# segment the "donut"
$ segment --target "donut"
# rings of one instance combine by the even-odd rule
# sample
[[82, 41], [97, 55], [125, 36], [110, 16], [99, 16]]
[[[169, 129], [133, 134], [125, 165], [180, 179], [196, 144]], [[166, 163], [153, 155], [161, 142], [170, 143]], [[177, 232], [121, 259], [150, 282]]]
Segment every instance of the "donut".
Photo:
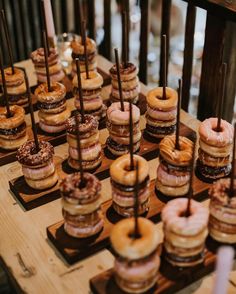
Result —
[[23, 165], [22, 168], [22, 172], [26, 178], [33, 180], [38, 180], [46, 178], [52, 175], [55, 171], [55, 166], [53, 162], [54, 161], [50, 161], [44, 166], [40, 167], [36, 169], [37, 168], [31, 168]]
[[[110, 107], [108, 107], [107, 112], [107, 118], [112, 124], [121, 125], [129, 125], [129, 104], [128, 102], [124, 102], [124, 111], [121, 110], [121, 106], [120, 102], [114, 102], [116, 103], [112, 103]], [[140, 117], [140, 111], [138, 107], [134, 105], [132, 105], [132, 111], [133, 119], [133, 123], [137, 123], [139, 121]]]
[[56, 126], [62, 124], [67, 121], [67, 120], [71, 115], [71, 111], [68, 109], [63, 110], [65, 111], [56, 114], [46, 113], [41, 110], [38, 113], [39, 118], [41, 122], [47, 125], [52, 126]]
[[224, 146], [219, 147], [215, 146], [213, 146], [209, 145], [200, 139], [199, 142], [200, 147], [205, 153], [214, 157], [218, 157], [222, 158], [226, 157], [230, 155], [232, 151], [232, 144]]
[[[81, 79], [82, 89], [91, 90], [99, 88], [101, 88], [103, 84], [103, 79], [101, 75], [97, 72], [93, 71], [89, 71], [89, 78], [88, 80], [85, 72], [81, 73]], [[73, 85], [78, 88], [78, 79], [76, 74], [73, 79]]]
[[58, 102], [64, 99], [66, 94], [66, 90], [65, 86], [61, 83], [57, 82], [53, 82], [51, 86], [51, 90], [49, 93], [47, 83], [40, 84], [36, 89], [34, 93], [38, 101], [45, 103], [53, 103]]
[[[100, 153], [98, 157], [94, 159], [89, 161], [83, 160], [82, 161], [82, 166], [84, 171], [94, 171], [100, 164], [101, 166], [102, 158], [101, 154]], [[80, 170], [80, 165], [78, 160], [72, 159], [69, 155], [68, 161], [68, 165], [73, 169], [77, 171]]]
[[[38, 48], [38, 49], [32, 52], [31, 54], [31, 58], [34, 64], [40, 65], [39, 64], [43, 67], [45, 67], [45, 63], [44, 48]], [[50, 47], [49, 51], [48, 58], [49, 65], [54, 64], [58, 61], [58, 56], [59, 56], [55, 48]]]
[[172, 187], [171, 186], [163, 185], [161, 181], [157, 178], [156, 181], [156, 187], [157, 191], [159, 191], [164, 195], [171, 197], [178, 197], [186, 195], [189, 191], [189, 183], [183, 184], [185, 185]]
[[[22, 84], [21, 84], [17, 86], [8, 86], [7, 89], [7, 93], [10, 97], [9, 96], [9, 100], [11, 100], [11, 96], [20, 95], [24, 95], [26, 92], [26, 86], [24, 81], [23, 79]], [[25, 98], [23, 98], [28, 100], [28, 97]], [[24, 99], [20, 97], [19, 99]]]
[[[122, 81], [122, 89], [123, 91], [127, 91], [131, 90], [135, 88], [139, 85], [139, 80], [138, 76], [137, 76], [132, 79], [127, 81]], [[112, 88], [117, 89], [119, 89], [118, 81], [115, 79], [113, 79], [111, 80]]]
[[18, 149], [16, 157], [19, 162], [23, 165], [30, 166], [28, 167], [34, 166], [38, 166], [44, 164], [48, 162], [52, 159], [54, 153], [54, 149], [52, 145], [48, 142], [44, 141], [40, 141], [39, 144], [40, 149], [38, 153], [35, 153], [36, 150], [35, 143], [32, 139], [31, 141], [29, 141], [24, 144]]
[[171, 110], [167, 111], [163, 111], [156, 109], [150, 108], [148, 104], [147, 106], [146, 119], [148, 119], [152, 121], [171, 121], [176, 120], [177, 112], [177, 108], [175, 108]]
[[[95, 159], [99, 157], [101, 153], [102, 150], [101, 146], [98, 141], [98, 143], [95, 144], [91, 146], [86, 148], [82, 148], [81, 150], [82, 160], [85, 161], [90, 161]], [[79, 160], [79, 158], [78, 149], [70, 146], [69, 149], [69, 155], [72, 159]]]
[[25, 143], [26, 143], [28, 139], [28, 135], [27, 134], [19, 138], [13, 139], [5, 139], [1, 137], [0, 140], [0, 148], [7, 150], [15, 150], [17, 149]]
[[[128, 90], [126, 90], [122, 89], [122, 95], [124, 100], [132, 100], [138, 96], [140, 92], [140, 84], [138, 84], [135, 88]], [[120, 96], [119, 91], [118, 89], [112, 88], [111, 93], [112, 98], [115, 98], [116, 100], [120, 100]]]
[[[99, 142], [99, 132], [95, 132], [97, 133], [94, 133], [89, 137], [81, 139], [80, 138], [80, 142], [81, 148], [88, 148], [93, 145]], [[75, 148], [77, 148], [77, 138], [76, 136], [71, 134], [67, 134], [67, 141], [70, 147]]]
[[134, 234], [134, 218], [124, 219], [118, 222], [113, 228], [110, 235], [111, 244], [116, 253], [118, 253], [121, 257], [126, 258], [130, 260], [137, 260], [145, 257], [152, 253], [156, 250], [158, 245], [160, 242], [160, 237], [157, 230], [151, 221], [145, 218], [139, 217], [138, 222], [140, 237], [136, 239], [132, 238], [132, 234]]
[[[123, 62], [121, 63], [120, 64], [120, 77], [122, 82], [124, 81], [128, 81], [133, 79], [137, 77], [138, 73], [138, 69], [134, 64], [129, 62], [126, 67]], [[110, 69], [110, 74], [112, 79], [117, 80], [117, 71], [116, 64], [114, 64]]]
[[[102, 98], [101, 97], [98, 97], [91, 99], [88, 101], [84, 101], [84, 111], [90, 112], [101, 108], [103, 104]], [[75, 99], [75, 107], [79, 110], [81, 109], [80, 102], [80, 100], [79, 99]]]
[[204, 120], [200, 125], [199, 130], [199, 134], [202, 141], [203, 141], [208, 145], [210, 145], [214, 147], [223, 147], [232, 144], [233, 140], [233, 134], [234, 130], [232, 125], [226, 121], [222, 119], [221, 120], [221, 128], [220, 132], [216, 131], [218, 118], [211, 118]]
[[45, 178], [37, 180], [33, 180], [29, 178], [25, 178], [26, 183], [32, 188], [36, 190], [43, 190], [48, 189], [54, 186], [58, 181], [58, 176], [56, 172], [53, 173], [53, 174]]
[[[110, 175], [113, 180], [123, 185], [130, 186], [134, 186], [136, 181], [136, 171], [134, 170], [129, 170], [130, 164], [130, 156], [128, 153], [127, 155], [123, 155], [123, 156], [118, 158], [111, 164], [110, 169]], [[139, 184], [145, 180], [149, 173], [149, 167], [147, 162], [143, 157], [136, 155], [134, 155], [134, 163], [135, 165], [137, 161], [139, 165], [139, 172], [138, 176], [139, 180]]]
[[190, 165], [192, 158], [193, 146], [193, 142], [187, 138], [182, 136], [179, 136], [179, 138], [180, 150], [175, 149], [175, 135], [170, 135], [172, 136], [166, 136], [160, 143], [160, 147], [159, 145], [160, 151], [160, 155], [169, 163], [179, 166], [186, 166]]
[[[82, 45], [82, 40], [81, 36], [78, 36], [78, 37], [72, 40], [70, 44], [70, 46], [72, 49], [73, 53], [75, 53], [79, 55], [84, 55], [84, 45]], [[87, 53], [88, 54], [90, 54], [96, 52], [96, 45], [95, 41], [90, 38], [86, 37]]]
[[[82, 116], [79, 114], [77, 114], [77, 118], [79, 123], [79, 129], [81, 137], [81, 139], [90, 137], [91, 135], [91, 133], [96, 133], [98, 129], [98, 123], [97, 119], [90, 115], [84, 115], [85, 122], [83, 124], [82, 121]], [[76, 123], [75, 116], [73, 116], [67, 120], [66, 123], [66, 129], [69, 134], [76, 135], [77, 131], [76, 127]]]
[[7, 115], [7, 111], [5, 107], [0, 107], [0, 118], [1, 128], [4, 129], [11, 129], [17, 127], [23, 123], [24, 123], [24, 117], [25, 113], [24, 108], [21, 107], [16, 105], [12, 105], [14, 106], [10, 106], [10, 111], [12, 116], [8, 118]]
[[199, 159], [203, 165], [206, 165], [212, 167], [224, 167], [230, 164], [231, 162], [231, 156], [229, 155], [225, 157], [214, 157], [206, 153], [201, 149], [199, 147], [198, 153]]
[[[58, 72], [56, 72], [52, 74], [50, 72], [50, 81], [53, 82], [58, 82], [62, 81], [65, 76], [65, 74], [63, 70], [62, 69]], [[37, 75], [37, 79], [39, 83], [46, 83], [47, 81], [47, 76], [46, 74], [42, 74], [36, 73]]]
[[[14, 73], [12, 73], [12, 68], [10, 67], [6, 68], [4, 70], [5, 79], [7, 87], [15, 87], [20, 86], [23, 82], [24, 84], [24, 74], [23, 70], [16, 67], [14, 67]], [[2, 85], [2, 77], [0, 73], [0, 82]]]
[[148, 106], [153, 109], [161, 111], [170, 111], [177, 107], [178, 97], [178, 95], [176, 91], [170, 88], [166, 87], [166, 95], [167, 99], [162, 99], [163, 95], [163, 88], [161, 87], [159, 87], [152, 90], [150, 90], [147, 94], [147, 98], [146, 96]]
[[66, 221], [64, 224], [64, 229], [68, 235], [69, 235], [76, 238], [87, 238], [94, 235], [98, 234], [102, 229], [104, 225], [104, 221], [103, 220], [99, 220], [99, 221], [96, 225], [83, 227], [82, 228], [80, 227], [73, 226], [69, 224]]

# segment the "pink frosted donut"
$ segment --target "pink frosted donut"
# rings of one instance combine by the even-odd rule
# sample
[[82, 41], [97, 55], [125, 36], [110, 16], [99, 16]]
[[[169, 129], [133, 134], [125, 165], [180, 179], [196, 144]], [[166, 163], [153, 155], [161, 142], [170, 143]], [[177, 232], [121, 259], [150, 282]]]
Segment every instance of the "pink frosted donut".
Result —
[[61, 132], [65, 130], [65, 124], [57, 125], [51, 126], [53, 125], [48, 125], [46, 124], [41, 121], [39, 121], [39, 125], [42, 130], [48, 133], [57, 133]]
[[199, 133], [201, 140], [202, 140], [209, 145], [220, 147], [226, 146], [227, 145], [232, 144], [233, 140], [233, 134], [234, 130], [232, 125], [226, 121], [222, 119], [221, 120], [221, 131], [219, 132], [216, 131], [217, 125], [217, 118], [211, 118], [204, 120], [200, 125], [199, 129]]
[[[119, 206], [124, 207], [133, 207], [134, 205], [134, 197], [126, 197], [120, 194], [113, 190], [112, 193], [112, 197], [113, 201], [117, 203]], [[148, 189], [146, 189], [142, 192], [144, 193], [139, 194], [138, 199], [139, 199], [139, 203], [145, 203], [148, 199], [150, 194]]]
[[[121, 106], [120, 102], [113, 102], [109, 108], [108, 106], [107, 113], [107, 117], [110, 122], [114, 124], [121, 125], [128, 125], [129, 123], [129, 104], [128, 102], [124, 102], [124, 111], [121, 111]], [[133, 123], [137, 123], [139, 121], [140, 117], [140, 111], [138, 107], [134, 105], [132, 105]]]
[[173, 187], [180, 187], [188, 183], [190, 178], [190, 174], [188, 173], [185, 175], [178, 176], [167, 173], [163, 168], [161, 163], [158, 167], [157, 172], [157, 178], [163, 185]]
[[151, 108], [147, 105], [147, 113], [151, 118], [162, 121], [167, 121], [174, 120], [176, 117], [177, 113], [177, 109], [175, 106], [174, 109], [167, 111], [163, 111]]
[[[132, 89], [128, 90], [122, 90], [123, 96], [124, 99], [127, 100], [131, 98], [137, 97], [140, 92], [140, 84], [137, 85], [137, 86]], [[119, 94], [119, 90], [112, 87], [112, 91], [111, 92], [113, 97], [116, 97], [114, 98], [119, 99], [120, 95]]]
[[38, 180], [46, 178], [53, 174], [55, 170], [55, 167], [53, 161], [48, 164], [48, 165], [38, 168], [31, 168], [24, 166], [22, 166], [22, 172], [25, 177], [30, 179], [33, 180]]
[[[82, 157], [83, 160], [90, 161], [95, 159], [98, 158], [98, 157], [101, 152], [101, 147], [100, 143], [93, 145], [87, 148], [83, 148], [81, 149]], [[72, 159], [78, 160], [78, 152], [77, 148], [69, 147], [69, 154]]]
[[178, 198], [168, 202], [162, 211], [162, 220], [164, 223], [166, 230], [167, 230], [181, 236], [194, 236], [198, 234], [204, 230], [207, 226], [209, 215], [208, 209], [206, 208], [200, 203], [194, 200], [191, 200], [190, 212], [191, 214], [188, 218], [184, 217], [183, 214], [187, 208], [188, 198]]

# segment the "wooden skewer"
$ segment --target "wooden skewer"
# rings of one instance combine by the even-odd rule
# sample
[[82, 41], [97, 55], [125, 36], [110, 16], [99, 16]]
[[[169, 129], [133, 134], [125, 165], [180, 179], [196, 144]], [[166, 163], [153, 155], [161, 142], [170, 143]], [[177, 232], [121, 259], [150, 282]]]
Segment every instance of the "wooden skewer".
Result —
[[47, 46], [46, 35], [45, 31], [43, 31], [44, 50], [45, 60], [46, 74], [47, 78], [48, 92], [51, 92], [50, 75], [49, 70], [48, 58], [48, 54], [46, 46]]
[[139, 202], [138, 198], [139, 190], [139, 164], [137, 160], [136, 167], [136, 175], [135, 190], [134, 213], [135, 224], [134, 233], [134, 239], [135, 239], [139, 238], [140, 234], [139, 232], [138, 221], [138, 217], [139, 211], [138, 213], [139, 207]]
[[88, 62], [87, 47], [86, 38], [86, 23], [84, 19], [82, 22], [82, 43], [84, 47], [85, 64], [86, 74], [86, 78], [89, 79], [89, 75]]
[[79, 118], [79, 113], [76, 112], [75, 114], [75, 118], [77, 133], [76, 131], [77, 143], [78, 157], [80, 173], [80, 183], [79, 187], [82, 188], [85, 186], [84, 171], [83, 172], [82, 158], [81, 145], [80, 138], [79, 125], [79, 121], [78, 116]]
[[124, 111], [124, 104], [123, 97], [122, 88], [120, 74], [120, 66], [118, 53], [118, 49], [116, 47], [114, 50], [115, 54], [116, 64], [117, 73], [118, 83], [119, 91], [120, 101], [121, 107], [121, 111]]
[[180, 150], [179, 140], [180, 124], [180, 114], [181, 108], [182, 92], [182, 81], [183, 80], [179, 79], [179, 83], [178, 96], [177, 113], [177, 117], [176, 130], [176, 136], [175, 149]]
[[163, 86], [163, 94], [162, 99], [166, 100], [167, 99], [166, 94], [166, 88], [167, 84], [166, 77], [167, 76], [166, 71], [167, 64], [166, 51], [167, 51], [166, 48], [166, 35], [164, 35], [162, 36], [163, 50], [163, 70], [162, 74]]
[[134, 170], [134, 163], [133, 146], [133, 119], [132, 108], [132, 104], [130, 101], [129, 106], [129, 123], [130, 139], [130, 145], [129, 143], [130, 151], [130, 170]]
[[26, 70], [22, 68], [22, 69], [24, 72], [25, 82], [27, 91], [29, 107], [30, 111], [31, 121], [33, 133], [35, 145], [36, 147], [36, 152], [37, 154], [40, 150], [39, 139], [38, 141], [37, 130], [35, 120], [33, 107], [32, 103], [32, 99], [30, 90], [28, 78], [26, 72]]
[[188, 217], [191, 215], [191, 201], [193, 193], [193, 184], [194, 168], [195, 155], [196, 145], [196, 141], [194, 141], [192, 153], [191, 170], [190, 178], [189, 183], [188, 200], [186, 212], [185, 216]]
[[226, 76], [227, 74], [227, 64], [225, 63], [223, 63], [222, 68], [220, 88], [220, 96], [218, 110], [218, 115], [217, 126], [216, 131], [220, 132], [221, 130], [221, 120], [222, 116], [223, 104], [225, 93]]
[[230, 198], [234, 197], [234, 187], [235, 171], [235, 159], [236, 145], [235, 147], [236, 143], [236, 122], [234, 125], [234, 137], [233, 148], [232, 165], [231, 175], [230, 182], [229, 196]]
[[1, 18], [3, 26], [6, 39], [8, 50], [9, 57], [12, 70], [12, 74], [14, 74], [15, 73], [14, 66], [13, 56], [11, 40], [10, 41], [10, 36], [8, 27], [5, 14], [5, 12], [2, 8], [1, 13]]
[[7, 115], [6, 113], [7, 118], [10, 118], [12, 115], [10, 109], [8, 96], [6, 84], [4, 68], [3, 67], [2, 56], [2, 52], [0, 49], [0, 67], [2, 79], [3, 89], [3, 95], [5, 99], [6, 105]]
[[128, 64], [128, 37], [127, 33], [128, 35], [127, 20], [127, 12], [125, 11], [123, 11], [122, 26], [124, 37], [124, 47], [123, 54], [124, 52], [123, 57], [124, 67], [127, 68]]
[[42, 0], [40, 1], [41, 7], [41, 12], [42, 18], [43, 30], [45, 31], [46, 35], [46, 40], [47, 40], [46, 44], [48, 55], [48, 56], [50, 55], [50, 51], [48, 37], [48, 33], [46, 19], [45, 8], [44, 4], [44, 0]]
[[82, 123], [86, 122], [85, 121], [84, 114], [84, 108], [83, 97], [82, 86], [81, 77], [80, 66], [80, 62], [79, 58], [76, 58], [76, 65], [77, 71], [78, 87], [79, 94], [80, 106], [80, 110], [82, 118]]

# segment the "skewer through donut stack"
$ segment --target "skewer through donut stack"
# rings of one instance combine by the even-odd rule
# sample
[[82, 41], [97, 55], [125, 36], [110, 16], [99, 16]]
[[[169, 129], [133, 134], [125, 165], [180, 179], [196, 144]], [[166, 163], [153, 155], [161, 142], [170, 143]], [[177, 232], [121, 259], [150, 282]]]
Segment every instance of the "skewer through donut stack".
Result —
[[[136, 105], [139, 99], [140, 88], [140, 84], [138, 76], [138, 68], [132, 63], [128, 63], [126, 67], [123, 62], [120, 65], [120, 75], [122, 86], [122, 92], [124, 101], [131, 102]], [[116, 64], [115, 64], [111, 67], [110, 71], [112, 88], [111, 89], [111, 101], [114, 102], [120, 101], [119, 89]]]
[[101, 184], [99, 180], [93, 175], [89, 173], [84, 173], [84, 182], [82, 186], [81, 179], [79, 172], [73, 174], [69, 175], [61, 181], [60, 188], [61, 193], [62, 197], [62, 211], [65, 222], [64, 223], [64, 229], [70, 236], [78, 238], [84, 238], [92, 236], [96, 234], [102, 230], [103, 226], [103, 218], [101, 208]]
[[[26, 92], [26, 88], [24, 72], [21, 69], [14, 67], [14, 73], [12, 73], [12, 68], [8, 67], [9, 68], [4, 69], [7, 91], [10, 105], [18, 105], [24, 107], [28, 105], [28, 97]], [[0, 84], [2, 87], [2, 77], [0, 73]]]
[[[48, 60], [49, 70], [50, 80], [53, 82], [58, 82], [62, 81], [65, 76], [59, 57], [58, 53], [55, 48], [50, 48], [49, 51], [48, 56]], [[31, 58], [34, 65], [37, 77], [37, 79], [39, 83], [43, 83], [47, 81], [46, 67], [45, 62], [44, 48], [38, 48], [38, 49], [32, 52], [31, 54]]]
[[187, 194], [189, 190], [189, 185], [191, 164], [193, 148], [193, 142], [187, 138], [182, 136], [179, 137], [180, 150], [175, 149], [175, 134], [170, 136], [166, 136], [160, 143], [159, 147], [160, 153], [159, 157], [160, 163], [157, 169], [156, 189], [166, 196], [172, 196], [174, 197], [183, 196]]
[[[103, 79], [101, 75], [99, 73], [90, 71], [89, 74], [89, 80], [88, 78], [87, 80], [86, 73], [82, 73], [81, 76], [82, 91], [84, 106], [84, 111], [86, 114], [90, 114], [97, 118], [99, 120], [105, 117], [106, 113], [106, 107], [103, 103], [102, 97], [101, 96], [101, 92], [103, 83]], [[73, 90], [75, 97], [75, 106], [80, 112], [80, 100], [78, 88], [78, 80], [77, 75], [73, 77], [73, 82], [74, 90]]]
[[[116, 156], [120, 156], [128, 153], [129, 151], [130, 138], [129, 121], [129, 103], [124, 101], [124, 111], [121, 110], [120, 102], [113, 102], [107, 110], [107, 128], [109, 132], [109, 136], [106, 142], [107, 147], [112, 154]], [[140, 111], [137, 106], [133, 105], [132, 109], [133, 119], [133, 152], [137, 152], [140, 147], [141, 133], [139, 124], [140, 116]]]
[[204, 177], [211, 180], [215, 180], [226, 176], [230, 174], [231, 168], [231, 157], [233, 145], [233, 134], [234, 130], [232, 125], [226, 121], [221, 119], [221, 129], [219, 132], [216, 130], [217, 126], [217, 118], [210, 118], [205, 120], [200, 124], [199, 131], [200, 140], [199, 141], [200, 148], [199, 149], [199, 156], [197, 162], [197, 169], [200, 174]]
[[[82, 165], [84, 170], [92, 170], [96, 168], [101, 164], [102, 158], [101, 154], [102, 150], [99, 140], [98, 122], [96, 118], [90, 115], [84, 115], [85, 122], [83, 124], [81, 115], [79, 113], [78, 117], [79, 125], [80, 139], [82, 158]], [[67, 141], [69, 145], [69, 155], [68, 162], [69, 166], [76, 170], [79, 170], [79, 157], [77, 145], [77, 139], [76, 132], [77, 134], [75, 115], [67, 120], [66, 126], [67, 134]]]
[[58, 82], [52, 82], [51, 87], [52, 91], [48, 92], [48, 85], [45, 83], [41, 84], [36, 88], [35, 93], [38, 102], [37, 103], [39, 110], [38, 117], [39, 115], [39, 125], [42, 130], [48, 133], [57, 133], [61, 132], [65, 130], [65, 124], [68, 118], [70, 117], [71, 113], [67, 106], [65, 95], [66, 95], [66, 89], [64, 85]]
[[188, 203], [188, 198], [178, 198], [168, 202], [162, 211], [162, 217], [164, 233], [164, 242], [165, 256], [168, 262], [174, 266], [183, 267], [191, 267], [203, 262], [204, 256], [205, 241], [208, 234], [208, 220], [209, 214], [207, 209], [200, 203], [194, 200], [191, 200], [190, 211], [190, 216], [185, 216]]
[[176, 91], [170, 88], [166, 87], [166, 99], [162, 99], [163, 93], [163, 87], [158, 87], [148, 92], [147, 97], [146, 127], [146, 132], [151, 136], [155, 138], [162, 138], [166, 136], [166, 135], [170, 135], [174, 133], [176, 128], [176, 121], [177, 109], [178, 95]]
[[19, 162], [22, 166], [22, 170], [26, 183], [32, 188], [38, 190], [42, 190], [50, 188], [54, 186], [58, 182], [58, 177], [53, 160], [54, 150], [53, 146], [48, 142], [44, 141], [40, 141], [39, 144], [40, 149], [37, 153], [36, 150], [35, 141], [28, 141], [19, 148], [17, 152], [17, 158]]
[[[119, 214], [125, 217], [129, 217], [134, 215], [134, 196], [136, 176], [136, 170], [130, 170], [130, 155], [126, 154], [118, 158], [112, 163], [110, 168], [110, 172], [112, 191], [112, 204], [115, 211]], [[139, 182], [139, 188], [138, 201], [139, 205], [138, 210], [138, 214], [141, 215], [147, 211], [149, 207], [149, 187], [150, 183], [149, 172], [149, 167], [147, 161], [142, 157], [134, 154], [134, 164], [139, 164], [139, 176], [138, 174]]]

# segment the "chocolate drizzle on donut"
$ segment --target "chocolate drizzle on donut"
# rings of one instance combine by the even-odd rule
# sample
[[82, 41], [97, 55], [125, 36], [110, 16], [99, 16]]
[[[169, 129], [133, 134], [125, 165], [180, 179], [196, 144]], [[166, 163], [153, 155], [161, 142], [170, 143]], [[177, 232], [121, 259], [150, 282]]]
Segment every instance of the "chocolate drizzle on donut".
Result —
[[0, 127], [0, 134], [3, 135], [9, 136], [10, 135], [15, 135], [21, 132], [26, 129], [26, 124], [24, 121], [20, 126], [10, 129], [1, 129]]
[[[135, 65], [132, 63], [128, 62], [126, 67], [123, 62], [121, 63], [120, 64], [120, 74], [129, 74], [133, 72], [137, 69]], [[114, 64], [110, 69], [110, 74], [115, 75], [117, 75], [117, 71], [116, 64]]]
[[62, 99], [62, 100], [57, 102], [51, 103], [50, 102], [48, 103], [39, 102], [38, 100], [37, 104], [38, 108], [41, 109], [52, 109], [57, 108], [61, 106], [66, 103], [66, 99]]
[[[78, 115], [79, 129], [80, 134], [82, 135], [85, 133], [90, 132], [94, 130], [98, 129], [98, 120], [94, 117], [90, 115], [85, 115], [84, 117], [85, 121], [86, 122], [82, 123], [82, 117], [79, 113]], [[69, 118], [66, 123], [66, 129], [68, 133], [76, 135], [76, 130], [77, 132], [76, 125], [75, 116]]]

